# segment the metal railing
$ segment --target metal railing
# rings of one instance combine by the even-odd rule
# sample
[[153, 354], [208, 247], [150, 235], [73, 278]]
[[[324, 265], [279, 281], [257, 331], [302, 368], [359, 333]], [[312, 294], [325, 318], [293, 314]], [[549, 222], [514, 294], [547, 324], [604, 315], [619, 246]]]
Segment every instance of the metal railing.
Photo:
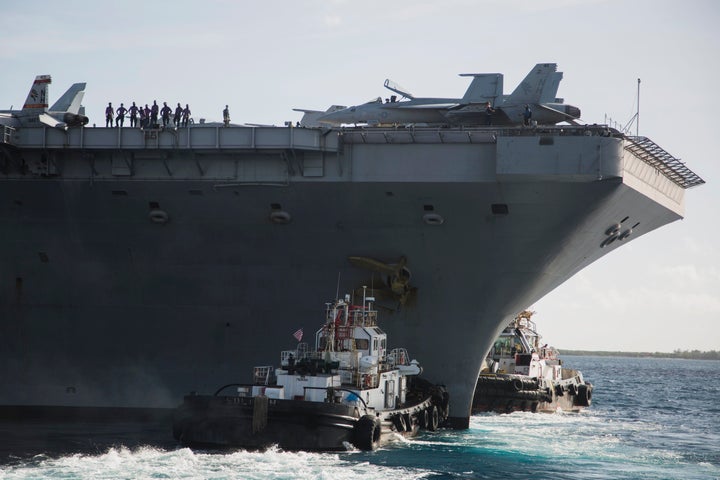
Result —
[[0, 143], [8, 144], [12, 144], [12, 140], [15, 130], [14, 128], [6, 125], [0, 125]]
[[682, 162], [678, 159], [674, 157], [647, 137], [639, 136], [641, 137], [626, 137], [627, 141], [624, 148], [629, 151], [643, 161], [656, 168], [677, 185], [685, 189], [700, 185], [706, 182], [692, 171]]

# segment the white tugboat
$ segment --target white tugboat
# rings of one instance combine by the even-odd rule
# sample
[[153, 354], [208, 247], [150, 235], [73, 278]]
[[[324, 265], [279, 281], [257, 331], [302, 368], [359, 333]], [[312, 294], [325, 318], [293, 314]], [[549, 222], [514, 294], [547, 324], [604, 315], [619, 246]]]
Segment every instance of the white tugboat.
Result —
[[261, 366], [254, 368], [252, 384], [232, 384], [222, 387], [213, 395], [188, 395], [176, 410], [173, 425], [173, 436], [182, 444], [195, 447], [260, 449], [275, 445], [288, 450], [344, 450], [352, 446], [364, 450], [373, 450], [394, 432], [411, 437], [421, 428], [435, 431], [448, 417], [449, 396], [443, 387], [433, 385], [417, 376], [423, 371], [416, 359], [412, 361], [404, 347], [387, 351], [387, 335], [377, 326], [377, 311], [373, 307], [374, 297], [364, 297], [361, 305], [353, 305], [347, 294], [344, 299], [327, 304], [325, 324], [315, 333], [315, 349], [311, 350], [306, 343], [299, 343], [297, 349], [281, 352], [279, 367]]
[[472, 407], [472, 413], [492, 411], [503, 413], [515, 411], [554, 412], [558, 410], [569, 411], [579, 411], [591, 404], [593, 385], [585, 381], [580, 371], [563, 367], [556, 348], [541, 343], [535, 324], [531, 319], [534, 312], [525, 310], [519, 314], [503, 331], [495, 342], [484, 362], [476, 387]]

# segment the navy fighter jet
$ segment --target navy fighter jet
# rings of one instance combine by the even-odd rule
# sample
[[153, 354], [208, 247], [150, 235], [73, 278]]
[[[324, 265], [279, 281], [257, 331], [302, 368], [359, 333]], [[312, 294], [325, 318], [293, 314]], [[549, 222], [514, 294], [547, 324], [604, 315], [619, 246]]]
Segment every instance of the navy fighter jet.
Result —
[[[405, 125], [409, 124], [440, 125], [515, 125], [523, 123], [523, 116], [526, 106], [532, 110], [532, 119], [540, 124], [553, 124], [565, 121], [573, 123], [580, 117], [580, 110], [576, 107], [564, 104], [562, 99], [555, 98], [563, 72], [556, 72], [557, 64], [537, 64], [510, 95], [503, 95], [503, 75], [495, 73], [475, 74], [460, 74], [474, 78], [463, 98], [417, 98], [388, 79], [383, 86], [403, 97], [398, 101], [396, 95], [384, 102], [379, 97], [369, 102], [326, 114], [317, 118], [317, 122], [331, 125], [354, 124], [381, 125]], [[487, 111], [488, 102], [493, 110], [490, 115]]]
[[331, 105], [328, 109], [324, 111], [295, 108], [293, 110], [304, 114], [302, 118], [299, 123], [301, 127], [316, 127], [323, 126], [318, 122], [318, 118], [328, 113], [342, 110], [348, 107], [344, 106], [336, 105]]
[[5, 125], [16, 128], [47, 125], [52, 127], [61, 128], [86, 125], [89, 118], [80, 113], [81, 109], [81, 103], [87, 83], [75, 83], [64, 93], [52, 107], [48, 109], [48, 87], [51, 82], [51, 75], [38, 75], [35, 79], [25, 102], [21, 110], [0, 110], [0, 125]]

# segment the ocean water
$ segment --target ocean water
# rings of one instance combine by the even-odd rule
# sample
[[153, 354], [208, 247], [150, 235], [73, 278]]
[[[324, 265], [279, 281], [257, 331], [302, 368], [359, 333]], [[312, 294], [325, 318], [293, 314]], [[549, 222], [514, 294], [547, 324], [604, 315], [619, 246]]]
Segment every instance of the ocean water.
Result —
[[720, 479], [720, 361], [564, 356], [566, 366], [580, 369], [595, 386], [592, 407], [580, 414], [535, 414], [520, 412], [505, 415], [485, 414], [472, 417], [469, 430], [426, 433], [409, 441], [400, 439], [375, 452], [320, 453], [284, 452], [276, 449], [263, 452], [242, 451], [215, 453], [171, 446], [124, 446], [120, 444], [94, 453], [73, 453], [48, 451], [30, 458], [15, 458], [0, 466], [0, 479], [333, 479], [602, 479]]

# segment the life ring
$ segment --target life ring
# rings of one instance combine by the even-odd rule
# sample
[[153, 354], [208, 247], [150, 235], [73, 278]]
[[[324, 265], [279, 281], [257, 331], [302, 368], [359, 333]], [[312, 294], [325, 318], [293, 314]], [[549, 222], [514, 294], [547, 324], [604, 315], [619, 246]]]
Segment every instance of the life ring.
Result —
[[164, 210], [158, 209], [151, 209], [148, 215], [152, 223], [159, 224], [166, 224], [169, 220], [169, 215]]
[[381, 432], [381, 426], [380, 421], [378, 418], [371, 415], [363, 415], [357, 422], [354, 428], [354, 439], [353, 443], [358, 449], [369, 451], [375, 450], [379, 444]]

